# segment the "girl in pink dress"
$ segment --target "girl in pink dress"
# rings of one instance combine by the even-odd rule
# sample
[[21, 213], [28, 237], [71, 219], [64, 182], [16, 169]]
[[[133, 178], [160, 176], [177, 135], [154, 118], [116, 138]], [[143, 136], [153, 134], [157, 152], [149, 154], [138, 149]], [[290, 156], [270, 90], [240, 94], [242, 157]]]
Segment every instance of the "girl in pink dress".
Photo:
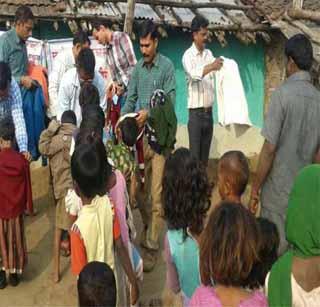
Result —
[[190, 302], [190, 306], [195, 307], [221, 307], [225, 306], [232, 307], [264, 307], [268, 306], [267, 300], [262, 292], [247, 290], [250, 283], [250, 274], [254, 266], [258, 262], [259, 240], [259, 234], [256, 221], [253, 215], [245, 208], [237, 204], [224, 202], [217, 207], [211, 214], [208, 224], [201, 237], [200, 248], [200, 271], [202, 286], [197, 288]]

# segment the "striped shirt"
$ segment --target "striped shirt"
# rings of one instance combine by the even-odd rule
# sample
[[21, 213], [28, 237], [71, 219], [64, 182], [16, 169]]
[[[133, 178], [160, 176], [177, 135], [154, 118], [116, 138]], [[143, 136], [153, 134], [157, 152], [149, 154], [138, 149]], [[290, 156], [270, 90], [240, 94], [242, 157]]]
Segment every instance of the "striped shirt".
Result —
[[0, 99], [0, 120], [5, 118], [8, 116], [12, 116], [13, 121], [15, 128], [15, 134], [20, 153], [28, 150], [28, 139], [25, 122], [23, 111], [23, 107], [21, 94], [20, 89], [16, 81], [12, 79], [9, 91], [8, 97], [4, 99]]
[[114, 82], [123, 83], [127, 88], [131, 75], [132, 71], [137, 62], [132, 43], [129, 37], [126, 33], [122, 32], [113, 32], [111, 42], [107, 46], [107, 63], [110, 68], [111, 75]]
[[185, 53], [182, 60], [184, 69], [186, 74], [187, 83], [188, 89], [188, 109], [200, 108], [205, 107], [205, 108], [212, 107], [214, 100], [214, 72], [210, 73], [203, 77], [203, 71], [205, 66], [212, 63], [215, 59], [212, 54], [210, 50], [206, 49], [201, 53], [196, 47], [194, 43]]

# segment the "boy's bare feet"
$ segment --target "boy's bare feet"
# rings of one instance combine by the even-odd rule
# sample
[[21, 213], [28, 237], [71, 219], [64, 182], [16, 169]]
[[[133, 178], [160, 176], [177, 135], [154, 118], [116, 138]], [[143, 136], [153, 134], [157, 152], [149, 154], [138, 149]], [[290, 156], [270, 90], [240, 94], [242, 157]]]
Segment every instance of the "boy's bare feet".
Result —
[[32, 213], [27, 210], [25, 211], [25, 215], [29, 217], [33, 217], [37, 215], [38, 213], [38, 211], [34, 209]]
[[54, 283], [59, 283], [60, 281], [60, 274], [58, 272], [54, 272], [53, 275], [53, 279]]
[[70, 241], [68, 240], [65, 240], [61, 241], [60, 245], [61, 255], [65, 257], [69, 257], [71, 253], [70, 248]]

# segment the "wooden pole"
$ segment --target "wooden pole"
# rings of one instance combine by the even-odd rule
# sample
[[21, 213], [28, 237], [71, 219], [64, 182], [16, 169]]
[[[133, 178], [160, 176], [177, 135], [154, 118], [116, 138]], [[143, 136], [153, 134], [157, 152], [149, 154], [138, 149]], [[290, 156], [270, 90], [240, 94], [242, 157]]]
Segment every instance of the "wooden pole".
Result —
[[133, 31], [134, 14], [135, 8], [135, 0], [128, 0], [127, 3], [127, 11], [125, 19], [124, 28], [124, 32], [125, 32], [130, 36], [132, 35]]
[[319, 45], [320, 43], [320, 36], [317, 31], [315, 31], [310, 28], [302, 22], [294, 20], [291, 19], [288, 15], [284, 15], [285, 20], [289, 22], [292, 25], [297, 28], [301, 31], [307, 36], [308, 36], [311, 41]]
[[[164, 6], [178, 8], [200, 9], [201, 8], [218, 8], [234, 10], [246, 10], [251, 9], [254, 7], [251, 5], [243, 5], [231, 4], [219, 2], [214, 2], [198, 3], [198, 1], [185, 1], [179, 2], [167, 0], [136, 0], [135, 2], [138, 4], [142, 4], [160, 6]], [[123, 3], [127, 3], [127, 0], [92, 0], [93, 2], [102, 3], [107, 3], [105, 2], [113, 3], [117, 3], [121, 2]], [[83, 1], [85, 0], [80, 0]]]
[[267, 32], [267, 31], [279, 29], [278, 27], [272, 27], [265, 25], [260, 24], [254, 25], [244, 25], [240, 24], [236, 25], [237, 24], [232, 24], [230, 25], [209, 25], [208, 28], [209, 30], [214, 31], [229, 31], [233, 32], [234, 31], [253, 32]]
[[302, 9], [303, 5], [303, 0], [293, 0], [293, 9]]

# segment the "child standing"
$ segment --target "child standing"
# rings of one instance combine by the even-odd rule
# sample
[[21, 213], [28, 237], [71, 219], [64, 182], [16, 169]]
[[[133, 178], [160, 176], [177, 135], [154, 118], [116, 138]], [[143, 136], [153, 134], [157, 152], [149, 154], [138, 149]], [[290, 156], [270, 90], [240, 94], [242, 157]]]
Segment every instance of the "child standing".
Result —
[[39, 143], [39, 150], [41, 154], [46, 155], [49, 159], [51, 172], [53, 179], [53, 187], [56, 206], [55, 232], [54, 249], [54, 281], [59, 283], [60, 275], [60, 250], [61, 236], [63, 231], [69, 231], [71, 226], [69, 218], [65, 208], [65, 197], [68, 190], [73, 187], [70, 165], [70, 157], [69, 153], [73, 134], [76, 128], [76, 114], [70, 110], [63, 113], [61, 119], [61, 124], [53, 120], [45, 131], [42, 132]]
[[167, 286], [177, 293], [182, 290], [184, 301], [184, 306], [188, 306], [188, 303], [195, 289], [200, 285], [199, 270], [199, 263], [198, 238], [203, 229], [204, 221], [207, 212], [210, 206], [211, 187], [209, 183], [205, 169], [201, 167], [200, 163], [193, 157], [188, 149], [181, 148], [169, 156], [165, 164], [163, 180], [163, 190], [162, 195], [165, 219], [168, 225], [168, 231], [165, 238], [165, 255], [167, 266]]
[[[128, 253], [121, 239], [119, 222], [108, 197], [106, 196], [107, 184], [112, 176], [112, 169], [107, 161], [105, 149], [102, 142], [98, 142], [94, 145], [84, 144], [77, 146], [71, 160], [71, 169], [74, 182], [74, 189], [80, 198], [83, 205], [77, 219], [72, 227], [71, 234], [71, 246], [72, 252], [71, 256], [72, 270], [75, 275], [79, 275], [84, 266], [91, 261], [98, 261], [106, 263], [114, 270], [115, 266], [114, 247], [116, 250], [119, 258], [131, 284], [131, 301], [134, 305], [138, 298], [138, 288], [136, 279], [132, 269]], [[118, 283], [118, 288], [126, 286]]]
[[190, 307], [208, 307], [234, 306], [245, 307], [249, 306], [262, 307], [267, 307], [268, 303], [266, 298], [262, 292], [247, 290], [251, 283], [250, 276], [253, 267], [258, 260], [259, 246], [259, 233], [256, 221], [253, 215], [245, 208], [237, 203], [230, 203], [224, 202], [217, 207], [212, 213], [208, 223], [201, 237], [200, 248], [200, 271], [202, 284], [195, 292], [190, 303]]
[[239, 151], [229, 151], [222, 156], [219, 161], [218, 166], [218, 187], [220, 196], [223, 201], [228, 201], [237, 203], [241, 205], [241, 198], [246, 189], [249, 179], [250, 174], [248, 161], [244, 154]]
[[116, 127], [116, 137], [117, 145], [111, 140], [108, 141], [106, 145], [107, 154], [114, 164], [114, 167], [117, 169], [125, 176], [127, 185], [127, 189], [129, 192], [130, 204], [132, 208], [135, 201], [135, 195], [137, 184], [136, 177], [137, 165], [135, 157], [135, 153], [133, 151], [133, 147], [136, 143], [139, 136], [139, 128], [136, 119], [133, 117], [125, 117], [119, 121]]
[[0, 267], [0, 289], [6, 288], [7, 282], [7, 272], [9, 275], [9, 284], [17, 287], [27, 259], [27, 253], [24, 229], [24, 222], [23, 215], [26, 208], [30, 208], [32, 203], [32, 194], [29, 167], [28, 163], [22, 155], [13, 149], [15, 137], [15, 129], [11, 117], [0, 120], [0, 247], [2, 259], [2, 267]]
[[139, 129], [135, 117], [127, 117], [122, 120], [120, 120], [116, 127], [116, 140], [117, 144], [109, 140], [106, 147], [108, 156], [113, 162], [115, 167], [121, 171], [125, 175], [129, 175], [126, 177], [130, 177], [135, 172], [136, 168], [136, 164], [134, 154], [131, 148], [136, 144], [139, 133]]

